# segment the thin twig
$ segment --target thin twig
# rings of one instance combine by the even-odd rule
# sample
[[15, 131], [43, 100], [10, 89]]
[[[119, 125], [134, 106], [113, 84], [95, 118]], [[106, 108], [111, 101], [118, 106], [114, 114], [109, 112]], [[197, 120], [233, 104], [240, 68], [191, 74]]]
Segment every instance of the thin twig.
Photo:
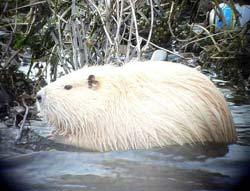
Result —
[[144, 50], [147, 48], [149, 43], [151, 39], [153, 29], [154, 17], [154, 7], [153, 2], [154, 1], [150, 0], [150, 4], [151, 14], [151, 21], [149, 33], [148, 38], [146, 42], [146, 44], [143, 49]]
[[33, 6], [40, 4], [46, 3], [46, 1], [39, 1], [41, 2], [36, 2], [26, 5], [12, 9], [9, 9], [9, 11], [12, 11], [25, 8]]
[[[181, 58], [186, 59], [186, 58], [182, 56], [177, 53], [164, 48], [155, 44], [156, 43], [150, 42], [149, 43], [149, 44], [157, 48], [165, 51], [171, 54], [173, 54]], [[141, 39], [145, 41], [146, 41], [148, 40], [140, 36]]]
[[[218, 36], [222, 34], [224, 34], [224, 32], [220, 32], [218, 33], [212, 34], [209, 36], [207, 36], [194, 40], [183, 45], [180, 49], [182, 49], [193, 43], [195, 43], [206, 39], [209, 38], [216, 36]], [[229, 30], [231, 31], [227, 31], [230, 32], [235, 32], [235, 30]]]
[[212, 41], [214, 44], [214, 45], [219, 52], [221, 51], [221, 50], [217, 43], [213, 37], [213, 35], [204, 27], [198, 24], [195, 24], [195, 26], [200, 28], [205, 31], [208, 35], [208, 36]]
[[120, 5], [119, 1], [116, 1], [116, 5], [117, 9], [116, 11], [117, 15], [117, 27], [116, 34], [114, 40], [116, 52], [116, 56], [118, 60], [119, 59], [119, 55], [118, 54], [119, 50], [120, 38], [120, 31], [122, 20], [123, 12], [124, 0], [121, 0], [121, 6], [120, 6], [121, 8], [119, 9], [119, 3]]
[[102, 26], [107, 37], [110, 44], [113, 45], [114, 43], [112, 41], [108, 31], [105, 26], [105, 23], [103, 18], [101, 14], [99, 9], [98, 8], [95, 4], [95, 3], [91, 1], [93, 0], [87, 0], [95, 9], [97, 12], [101, 20], [102, 24]]
[[[138, 29], [136, 16], [135, 11], [135, 6], [133, 1], [131, 0], [129, 0], [131, 8], [132, 13], [132, 17], [135, 28], [135, 33], [137, 45], [136, 44], [137, 54], [138, 59], [140, 59], [140, 53], [141, 55], [140, 50], [141, 52], [140, 44], [141, 44], [140, 42]], [[131, 26], [132, 28], [132, 25]]]
[[[171, 25], [172, 12], [173, 12], [175, 2], [173, 0], [172, 2], [169, 14], [168, 21], [167, 21], [170, 33], [171, 33], [172, 37], [176, 39], [177, 41], [182, 42], [187, 42], [195, 39], [198, 38], [199, 35], [200, 37], [201, 33], [200, 33], [197, 35], [191, 38], [183, 39], [178, 38], [174, 33]], [[193, 26], [193, 24], [188, 26], [192, 28]]]
[[16, 143], [21, 140], [24, 129], [24, 126], [28, 115], [29, 109], [29, 108], [26, 103], [24, 98], [22, 98], [22, 101], [25, 108], [25, 112], [24, 116], [22, 120], [22, 122], [20, 126], [20, 129], [15, 141], [16, 141]]
[[131, 19], [131, 22], [129, 30], [129, 35], [128, 39], [127, 48], [125, 62], [128, 62], [129, 60], [130, 51], [131, 43], [132, 36], [133, 24], [133, 19]]

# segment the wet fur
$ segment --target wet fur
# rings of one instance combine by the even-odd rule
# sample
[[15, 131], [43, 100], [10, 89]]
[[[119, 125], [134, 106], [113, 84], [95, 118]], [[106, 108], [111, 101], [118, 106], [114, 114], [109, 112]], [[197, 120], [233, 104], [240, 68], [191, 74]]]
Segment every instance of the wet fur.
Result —
[[[201, 143], [230, 143], [236, 141], [236, 134], [231, 115], [224, 97], [210, 81], [207, 77], [195, 69], [179, 64], [167, 62], [151, 61], [142, 63], [138, 62], [127, 64], [121, 67], [109, 66], [111, 65], [87, 67], [65, 76], [50, 84], [39, 92], [42, 97], [41, 107], [44, 115], [47, 120], [55, 129], [55, 134], [63, 137], [63, 142], [72, 145], [95, 151], [102, 151], [136, 149], [146, 149], [154, 147], [163, 147], [167, 145], [180, 144], [178, 145]], [[71, 90], [64, 89], [64, 85], [72, 85]], [[94, 82], [95, 87], [90, 82], [89, 76]]]

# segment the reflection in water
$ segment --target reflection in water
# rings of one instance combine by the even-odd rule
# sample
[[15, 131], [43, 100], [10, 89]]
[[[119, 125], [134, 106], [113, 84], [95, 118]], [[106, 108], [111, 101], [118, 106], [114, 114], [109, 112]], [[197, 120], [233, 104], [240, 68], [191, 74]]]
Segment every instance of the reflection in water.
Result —
[[[221, 89], [228, 101], [238, 133], [239, 139], [237, 143], [230, 145], [212, 145], [206, 146], [202, 145], [188, 146], [172, 146], [160, 149], [99, 153], [93, 152], [84, 152], [60, 151], [56, 150], [50, 151], [33, 152], [29, 154], [18, 155], [14, 157], [6, 158], [2, 164], [1, 171], [7, 179], [16, 182], [15, 186], [24, 190], [67, 190], [71, 191], [86, 190], [100, 190], [104, 191], [123, 190], [144, 190], [148, 191], [179, 190], [234, 190], [235, 186], [238, 185], [244, 175], [248, 173], [250, 157], [250, 105], [249, 98], [245, 96], [240, 96], [223, 81], [212, 79]], [[42, 122], [33, 122], [34, 130], [43, 136], [47, 136], [49, 131]], [[233, 100], [237, 97], [237, 101]]]

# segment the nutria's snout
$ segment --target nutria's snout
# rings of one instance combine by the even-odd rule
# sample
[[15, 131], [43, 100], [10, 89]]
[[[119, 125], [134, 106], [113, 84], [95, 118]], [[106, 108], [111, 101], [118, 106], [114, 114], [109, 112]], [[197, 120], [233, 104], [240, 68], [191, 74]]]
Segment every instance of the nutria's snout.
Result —
[[38, 102], [41, 102], [42, 100], [42, 96], [41, 95], [37, 95], [36, 98]]
[[41, 106], [43, 99], [43, 92], [41, 89], [38, 93], [37, 91], [36, 100], [36, 107], [39, 114], [41, 110]]

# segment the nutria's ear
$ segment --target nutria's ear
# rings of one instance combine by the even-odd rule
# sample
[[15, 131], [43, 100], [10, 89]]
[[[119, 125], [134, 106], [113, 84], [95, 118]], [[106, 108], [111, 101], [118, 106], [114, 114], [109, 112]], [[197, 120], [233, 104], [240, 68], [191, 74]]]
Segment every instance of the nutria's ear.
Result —
[[194, 68], [198, 71], [201, 71], [201, 66], [200, 65]]
[[91, 89], [97, 89], [99, 87], [99, 83], [96, 79], [95, 75], [89, 75], [88, 80], [87, 78], [88, 82], [88, 87]]

